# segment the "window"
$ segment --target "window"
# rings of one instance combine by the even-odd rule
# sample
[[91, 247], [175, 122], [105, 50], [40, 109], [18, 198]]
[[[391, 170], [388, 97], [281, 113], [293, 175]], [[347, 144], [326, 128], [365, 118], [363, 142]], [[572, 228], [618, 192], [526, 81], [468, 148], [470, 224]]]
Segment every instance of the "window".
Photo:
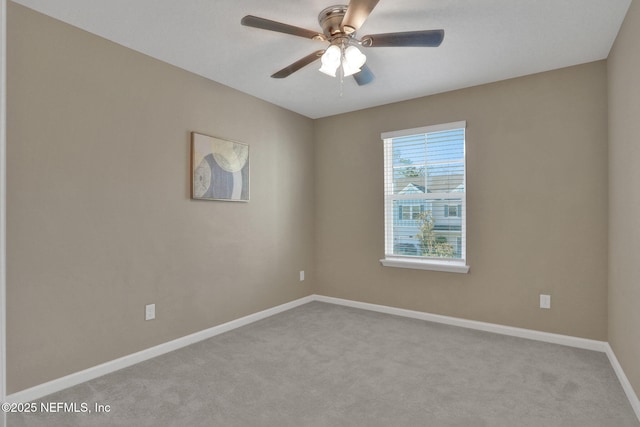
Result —
[[425, 209], [425, 205], [399, 205], [399, 220], [418, 220], [421, 214]]
[[453, 123], [385, 133], [381, 134], [384, 144], [385, 243], [385, 257], [381, 262], [386, 266], [468, 273], [469, 268], [466, 264], [466, 186], [465, 135], [466, 121]]
[[450, 217], [448, 216], [457, 217], [461, 217], [461, 205], [445, 205], [445, 217]]

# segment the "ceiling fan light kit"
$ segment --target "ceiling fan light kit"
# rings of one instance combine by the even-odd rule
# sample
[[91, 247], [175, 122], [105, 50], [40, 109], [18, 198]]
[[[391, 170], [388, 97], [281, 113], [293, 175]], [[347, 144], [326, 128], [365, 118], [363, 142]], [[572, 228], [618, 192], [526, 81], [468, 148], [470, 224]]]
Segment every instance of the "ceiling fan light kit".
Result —
[[336, 71], [341, 67], [342, 72], [342, 76], [346, 77], [357, 73], [361, 71], [361, 67], [366, 63], [366, 57], [355, 45], [350, 45], [345, 48], [343, 44], [333, 44], [327, 48], [321, 58], [321, 63], [322, 65], [319, 70], [325, 74], [336, 78]]
[[273, 74], [272, 78], [284, 78], [319, 59], [322, 61], [319, 71], [335, 78], [340, 69], [340, 77], [353, 76], [357, 84], [361, 86], [373, 82], [374, 76], [370, 69], [365, 65], [366, 57], [357, 47], [436, 47], [440, 45], [444, 37], [444, 30], [427, 30], [366, 35], [360, 39], [356, 39], [356, 31], [360, 28], [380, 0], [351, 0], [349, 5], [338, 5], [327, 7], [320, 12], [318, 20], [323, 32], [319, 33], [302, 28], [250, 15], [245, 16], [241, 21], [241, 25], [278, 32], [330, 43], [328, 48], [310, 54]]

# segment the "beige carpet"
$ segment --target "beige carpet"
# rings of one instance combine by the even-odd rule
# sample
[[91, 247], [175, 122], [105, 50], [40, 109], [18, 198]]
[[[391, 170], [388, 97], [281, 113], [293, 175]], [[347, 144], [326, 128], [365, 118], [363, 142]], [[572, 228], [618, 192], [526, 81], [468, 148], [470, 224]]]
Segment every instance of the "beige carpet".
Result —
[[91, 409], [96, 403], [111, 406], [110, 413], [9, 415], [9, 427], [32, 426], [411, 426], [482, 426], [583, 427], [640, 426], [605, 354], [421, 321], [317, 302], [313, 302], [244, 327], [49, 396], [41, 401], [85, 403]]

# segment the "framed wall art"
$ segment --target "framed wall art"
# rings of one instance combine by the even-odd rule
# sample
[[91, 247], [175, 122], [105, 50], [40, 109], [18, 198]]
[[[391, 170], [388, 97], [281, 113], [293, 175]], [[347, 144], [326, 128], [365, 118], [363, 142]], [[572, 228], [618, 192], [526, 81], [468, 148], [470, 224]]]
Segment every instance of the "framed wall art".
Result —
[[249, 145], [241, 143], [230, 141], [192, 132], [191, 137], [191, 169], [192, 173], [191, 190], [191, 199], [204, 200], [238, 201], [249, 202]]

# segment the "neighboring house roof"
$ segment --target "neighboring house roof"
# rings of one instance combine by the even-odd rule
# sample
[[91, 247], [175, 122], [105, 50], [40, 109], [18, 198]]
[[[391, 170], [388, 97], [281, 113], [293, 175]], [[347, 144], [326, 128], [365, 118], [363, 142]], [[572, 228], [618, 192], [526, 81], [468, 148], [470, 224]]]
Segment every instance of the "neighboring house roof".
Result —
[[464, 192], [464, 184], [461, 184], [459, 185], [454, 189], [450, 192]]
[[[427, 182], [428, 188], [427, 193], [449, 192], [464, 192], [464, 175], [460, 174], [454, 175], [435, 175], [427, 178]], [[395, 180], [396, 185], [402, 185], [406, 182], [409, 181], [405, 186], [398, 194], [412, 194], [425, 193], [425, 186], [416, 183], [417, 179], [413, 177], [411, 178], [401, 178]], [[424, 183], [424, 177], [418, 181]]]
[[413, 183], [409, 183], [406, 187], [397, 194], [410, 194], [425, 193], [425, 187], [423, 186], [417, 185]]
[[451, 175], [432, 175], [427, 177], [428, 192], [434, 192], [432, 193], [443, 192], [464, 192], [464, 174], [453, 174]]

